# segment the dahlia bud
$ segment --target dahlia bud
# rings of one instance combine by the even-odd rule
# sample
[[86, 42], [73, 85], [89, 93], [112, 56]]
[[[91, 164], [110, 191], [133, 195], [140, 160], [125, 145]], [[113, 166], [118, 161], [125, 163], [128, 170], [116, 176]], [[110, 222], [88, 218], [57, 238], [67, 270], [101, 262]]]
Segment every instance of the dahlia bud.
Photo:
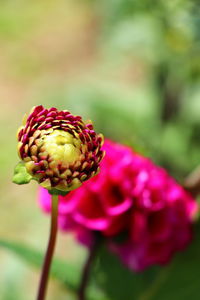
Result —
[[[18, 142], [18, 154], [24, 165], [27, 172], [33, 179], [37, 180], [40, 185], [52, 192], [59, 193], [66, 193], [71, 190], [78, 188], [83, 182], [97, 174], [99, 170], [99, 164], [103, 157], [105, 152], [100, 149], [103, 143], [103, 136], [94, 132], [92, 122], [85, 124], [80, 116], [74, 116], [68, 111], [59, 111], [55, 108], [46, 109], [42, 105], [33, 107], [29, 116], [24, 116], [23, 125], [19, 129], [17, 134]], [[19, 174], [15, 174], [14, 181], [16, 183], [23, 183], [15, 179], [21, 178]]]

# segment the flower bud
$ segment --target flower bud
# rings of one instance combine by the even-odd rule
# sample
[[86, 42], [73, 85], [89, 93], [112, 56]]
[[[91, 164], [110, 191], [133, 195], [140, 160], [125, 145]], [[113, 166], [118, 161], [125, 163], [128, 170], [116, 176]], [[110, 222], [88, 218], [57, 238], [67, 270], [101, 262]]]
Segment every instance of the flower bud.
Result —
[[28, 116], [24, 116], [23, 125], [19, 129], [17, 134], [18, 142], [18, 155], [23, 162], [27, 172], [43, 187], [52, 192], [58, 193], [62, 192], [66, 193], [79, 187], [83, 182], [97, 174], [99, 170], [99, 164], [105, 154], [101, 149], [103, 142], [103, 136], [95, 132], [91, 123], [84, 123], [81, 117], [72, 115], [69, 111], [59, 111], [55, 108], [46, 109], [41, 105], [33, 108]]

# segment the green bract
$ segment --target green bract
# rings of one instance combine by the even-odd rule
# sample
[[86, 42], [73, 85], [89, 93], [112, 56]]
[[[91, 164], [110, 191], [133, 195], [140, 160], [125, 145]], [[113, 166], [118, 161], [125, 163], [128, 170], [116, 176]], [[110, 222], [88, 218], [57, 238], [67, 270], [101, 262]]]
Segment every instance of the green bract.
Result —
[[20, 185], [22, 184], [26, 184], [29, 183], [32, 178], [32, 176], [27, 172], [24, 162], [19, 162], [16, 166], [14, 170], [13, 182]]

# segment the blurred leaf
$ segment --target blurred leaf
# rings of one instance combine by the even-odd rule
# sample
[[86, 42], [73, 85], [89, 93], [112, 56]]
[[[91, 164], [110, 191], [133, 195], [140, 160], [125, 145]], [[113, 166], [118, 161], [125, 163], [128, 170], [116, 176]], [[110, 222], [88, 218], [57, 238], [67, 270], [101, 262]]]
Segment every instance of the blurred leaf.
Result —
[[119, 259], [104, 249], [101, 253], [99, 258], [99, 262], [96, 268], [97, 278], [99, 283], [109, 296], [109, 299], [116, 300], [120, 300], [124, 299], [129, 300], [161, 300], [176, 299], [186, 300], [190, 299], [197, 300], [199, 299], [200, 273], [199, 252], [200, 254], [200, 239], [198, 235], [200, 232], [200, 227], [198, 224], [196, 232], [196, 237], [187, 250], [181, 253], [177, 254], [172, 263], [165, 267], [154, 267], [140, 273], [133, 273], [120, 263]]
[[[73, 292], [77, 292], [79, 286], [81, 270], [81, 266], [77, 267], [69, 263], [54, 257], [51, 270], [51, 276], [56, 279], [62, 284], [63, 284]], [[32, 249], [32, 248], [25, 245], [20, 244], [16, 242], [4, 240], [0, 239], [0, 247], [7, 249], [17, 255], [27, 263], [39, 269], [41, 268], [44, 256], [44, 254], [37, 250]], [[108, 300], [100, 289], [93, 282], [93, 286], [88, 286], [88, 300]]]
[[[168, 125], [167, 123], [163, 129], [161, 137], [161, 144], [160, 148], [162, 155], [162, 161], [165, 167], [174, 175], [178, 178], [179, 176], [181, 181], [186, 175], [187, 175], [188, 171], [191, 167], [191, 156], [188, 160], [188, 154], [191, 153], [190, 145], [189, 141], [191, 133], [188, 127], [183, 124], [176, 123], [171, 121]], [[179, 175], [181, 174], [181, 178]], [[184, 135], [183, 133], [184, 130]]]
[[[117, 59], [123, 56], [129, 56], [129, 64], [132, 59], [139, 62], [140, 60], [147, 65], [150, 63], [157, 63], [158, 59], [160, 60], [165, 52], [166, 51], [164, 47], [163, 38], [162, 23], [158, 20], [154, 18], [148, 13], [145, 14], [137, 14], [133, 17], [127, 18], [115, 25], [109, 36], [106, 39], [106, 43], [103, 44], [103, 49], [110, 60]], [[140, 65], [142, 66], [142, 62]]]
[[86, 118], [90, 117], [94, 122], [96, 128], [105, 135], [105, 137], [133, 146], [137, 151], [147, 153], [151, 152], [159, 142], [160, 121], [159, 120], [159, 106], [155, 97], [153, 89], [149, 87], [144, 90], [140, 88], [129, 89], [115, 84], [111, 81], [106, 84], [99, 81], [97, 81], [88, 87], [87, 85], [78, 87], [80, 88], [73, 87], [68, 90], [68, 99], [73, 99], [67, 103], [71, 110], [81, 115], [85, 114]]
[[120, 260], [115, 256], [104, 248], [100, 254], [99, 261], [97, 266], [96, 271], [97, 280], [100, 285], [107, 294], [109, 299], [116, 300], [120, 300], [124, 299], [129, 300], [138, 299], [142, 292], [148, 288], [150, 288], [154, 281], [159, 271], [159, 268], [153, 268], [141, 273], [134, 273], [121, 264]]
[[[75, 266], [65, 262], [59, 259], [55, 258], [52, 265], [51, 271], [51, 275], [60, 282], [67, 285], [72, 291], [76, 291], [77, 289], [78, 284], [79, 280], [80, 269]], [[7, 249], [16, 254], [22, 259], [26, 262], [37, 268], [41, 268], [44, 256], [44, 254], [39, 251], [33, 249], [29, 247], [16, 242], [3, 240], [0, 240], [0, 247]]]

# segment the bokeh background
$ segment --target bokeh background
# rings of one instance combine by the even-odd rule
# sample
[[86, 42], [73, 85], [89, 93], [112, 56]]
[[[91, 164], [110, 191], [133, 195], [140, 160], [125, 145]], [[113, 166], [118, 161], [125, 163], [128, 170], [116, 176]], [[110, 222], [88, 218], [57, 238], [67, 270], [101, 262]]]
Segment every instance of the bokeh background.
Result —
[[[181, 182], [200, 162], [200, 11], [198, 1], [184, 0], [160, 0], [156, 1], [142, 0], [39, 0], [32, 1], [18, 0], [0, 0], [0, 97], [1, 101], [0, 118], [0, 204], [0, 239], [12, 240], [29, 245], [43, 252], [46, 247], [49, 219], [41, 213], [37, 203], [37, 186], [33, 183], [26, 186], [17, 186], [11, 183], [13, 168], [18, 160], [16, 152], [16, 131], [21, 123], [22, 116], [34, 105], [41, 104], [48, 107], [54, 106], [61, 109], [69, 109], [72, 113], [81, 115], [86, 119], [92, 119], [96, 129], [107, 137], [134, 147], [138, 151], [150, 157], [157, 163], [167, 168], [174, 177]], [[34, 300], [39, 276], [38, 270], [34, 269], [4, 248], [0, 248], [0, 300]], [[85, 249], [75, 243], [73, 236], [59, 234], [56, 255], [77, 264], [82, 263], [86, 254]], [[75, 299], [53, 279], [49, 285], [48, 300]], [[155, 299], [152, 295], [141, 299]]]

